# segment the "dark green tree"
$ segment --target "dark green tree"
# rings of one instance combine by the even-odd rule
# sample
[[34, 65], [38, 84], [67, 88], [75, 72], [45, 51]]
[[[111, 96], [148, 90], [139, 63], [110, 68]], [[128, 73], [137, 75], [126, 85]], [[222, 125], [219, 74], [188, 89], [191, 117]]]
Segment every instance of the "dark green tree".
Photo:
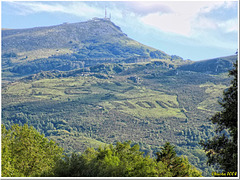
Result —
[[187, 158], [182, 156], [180, 157], [178, 157], [174, 149], [174, 146], [170, 145], [169, 141], [168, 143], [167, 141], [164, 146], [164, 147], [161, 148], [161, 151], [156, 153], [157, 157], [157, 162], [162, 162], [167, 166], [168, 170], [171, 174], [172, 177], [199, 177], [201, 176], [201, 172], [197, 170], [194, 166], [190, 165], [190, 164]]
[[96, 150], [92, 148], [88, 148], [84, 153], [80, 155], [74, 154], [73, 153], [71, 157], [67, 157], [63, 160], [59, 164], [55, 170], [55, 176], [64, 176], [100, 177], [154, 177], [158, 177], [157, 165], [156, 161], [148, 156], [144, 157], [142, 152], [139, 151], [139, 145], [130, 146], [130, 142], [125, 142], [123, 143], [117, 143], [116, 146], [111, 145], [101, 148], [101, 147]]
[[213, 165], [216, 169], [221, 170], [224, 172], [237, 172], [237, 161], [238, 157], [237, 152], [238, 141], [237, 136], [238, 132], [238, 128], [237, 124], [238, 120], [238, 113], [237, 109], [238, 105], [238, 67], [237, 62], [234, 65], [234, 69], [229, 72], [229, 76], [233, 76], [233, 80], [231, 82], [231, 86], [227, 90], [223, 92], [223, 98], [221, 102], [219, 102], [222, 107], [222, 111], [217, 113], [210, 119], [214, 125], [216, 123], [216, 131], [217, 135], [211, 139], [205, 142], [201, 141], [200, 143], [204, 149], [207, 153], [208, 161], [208, 165]]
[[53, 173], [52, 171], [57, 161], [61, 160], [63, 149], [59, 147], [52, 141], [50, 141], [38, 132], [33, 127], [29, 127], [26, 124], [22, 126], [15, 124], [8, 130], [6, 129], [4, 125], [2, 125], [1, 140], [2, 140], [1, 145], [1, 151], [2, 155], [1, 160], [2, 166], [1, 173], [2, 177], [25, 177], [46, 175], [50, 175]]
[[[183, 176], [180, 172], [184, 170], [184, 176], [197, 176], [201, 176], [200, 172], [191, 166], [186, 158], [177, 158], [175, 151], [171, 151], [174, 156], [174, 161], [172, 156], [167, 156], [172, 153], [168, 153], [166, 148], [161, 153], [166, 157], [162, 157], [162, 160], [157, 160], [148, 156], [143, 156], [144, 152], [139, 151], [139, 145], [130, 146], [130, 142], [119, 143], [119, 141], [115, 146], [111, 145], [95, 150], [92, 148], [88, 148], [84, 153], [80, 155], [74, 154], [73, 153], [71, 157], [67, 157], [60, 162], [56, 168], [54, 174], [56, 176], [63, 176], [67, 177], [71, 176], [80, 177], [78, 176], [87, 177], [162, 177]], [[174, 170], [178, 170], [178, 172], [174, 174], [170, 166], [177, 166], [177, 160], [181, 167], [180, 169], [174, 168]]]

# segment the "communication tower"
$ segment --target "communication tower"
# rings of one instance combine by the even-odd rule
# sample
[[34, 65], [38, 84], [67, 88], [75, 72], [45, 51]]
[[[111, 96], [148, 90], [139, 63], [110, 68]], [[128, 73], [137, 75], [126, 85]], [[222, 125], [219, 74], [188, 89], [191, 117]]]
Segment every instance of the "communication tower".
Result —
[[104, 19], [107, 20], [111, 20], [111, 14], [110, 12], [109, 17], [107, 17], [108, 15], [107, 14], [107, 10], [105, 6], [105, 15]]

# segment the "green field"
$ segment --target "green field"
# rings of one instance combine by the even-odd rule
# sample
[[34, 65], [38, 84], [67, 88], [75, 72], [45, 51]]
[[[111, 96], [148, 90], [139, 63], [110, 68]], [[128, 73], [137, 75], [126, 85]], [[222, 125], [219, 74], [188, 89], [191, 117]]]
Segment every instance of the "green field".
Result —
[[123, 141], [130, 140], [134, 143], [139, 143], [141, 150], [153, 156], [159, 149], [161, 145], [168, 141], [176, 146], [178, 154], [187, 155], [191, 163], [202, 170], [205, 175], [209, 175], [211, 169], [207, 168], [206, 163], [206, 157], [202, 158], [204, 153], [198, 143], [202, 139], [208, 139], [214, 135], [214, 127], [207, 119], [217, 111], [221, 109], [217, 102], [221, 97], [222, 91], [228, 87], [230, 80], [226, 73], [215, 75], [190, 71], [177, 70], [165, 65], [160, 64], [156, 64], [156, 60], [149, 63], [118, 65], [107, 64], [94, 66], [89, 70], [76, 70], [65, 72], [44, 72], [10, 83], [3, 85], [2, 92], [2, 121], [7, 127], [14, 123], [33, 125], [37, 130], [58, 143], [69, 153], [72, 152], [84, 151], [89, 146], [94, 147], [119, 141]]

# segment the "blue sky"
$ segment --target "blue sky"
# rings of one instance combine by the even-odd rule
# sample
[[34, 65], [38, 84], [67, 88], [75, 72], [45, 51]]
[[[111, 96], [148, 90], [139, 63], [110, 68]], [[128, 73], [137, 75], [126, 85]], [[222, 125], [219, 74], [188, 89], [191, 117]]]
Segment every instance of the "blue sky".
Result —
[[185, 59], [198, 60], [208, 59], [218, 57], [231, 55], [235, 53], [238, 48], [238, 1], [214, 1], [209, 1], [2, 1], [1, 6], [1, 24], [2, 28], [28, 28], [40, 26], [48, 26], [60, 24], [64, 22], [72, 23], [86, 21], [94, 17], [105, 17], [105, 6], [109, 15], [111, 12], [111, 19], [116, 25], [120, 26], [123, 32], [127, 34], [130, 38], [134, 39], [142, 43], [164, 51], [171, 55], [179, 55]]

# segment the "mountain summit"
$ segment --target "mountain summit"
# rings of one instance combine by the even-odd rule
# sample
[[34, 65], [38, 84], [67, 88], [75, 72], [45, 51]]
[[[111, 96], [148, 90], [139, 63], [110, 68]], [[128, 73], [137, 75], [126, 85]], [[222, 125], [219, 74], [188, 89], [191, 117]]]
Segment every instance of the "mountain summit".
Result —
[[16, 52], [23, 52], [30, 51], [47, 48], [54, 49], [68, 48], [74, 50], [77, 43], [80, 50], [83, 46], [92, 42], [94, 43], [99, 42], [107, 42], [109, 41], [114, 42], [119, 39], [125, 40], [127, 36], [123, 34], [120, 28], [115, 25], [110, 21], [103, 19], [93, 19], [85, 22], [75, 23], [64, 23], [60, 25], [45, 27], [39, 27], [27, 29], [7, 30], [3, 30], [2, 34], [3, 44], [3, 50], [16, 49]]
[[88, 21], [77, 23], [64, 23], [60, 25], [45, 27], [39, 27], [27, 29], [2, 30], [2, 50], [5, 55], [14, 52], [18, 56], [27, 60], [31, 60], [39, 58], [48, 58], [52, 56], [56, 57], [62, 55], [74, 57], [78, 60], [101, 59], [106, 59], [115, 58], [115, 60], [125, 60], [131, 58], [145, 58], [143, 59], [152, 58], [172, 58], [163, 52], [147, 46], [133, 40], [123, 33], [121, 29], [108, 19], [104, 18], [94, 18]]

